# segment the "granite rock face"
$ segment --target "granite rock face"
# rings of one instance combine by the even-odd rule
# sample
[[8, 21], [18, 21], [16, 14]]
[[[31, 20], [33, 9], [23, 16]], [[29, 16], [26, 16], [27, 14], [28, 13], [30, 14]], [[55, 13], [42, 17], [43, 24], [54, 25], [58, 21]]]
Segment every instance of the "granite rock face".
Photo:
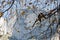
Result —
[[[57, 32], [57, 28], [56, 28], [59, 21], [58, 21], [60, 16], [59, 13], [60, 12], [57, 12], [49, 18], [48, 19], [42, 18], [40, 23], [40, 21], [37, 21], [35, 24], [33, 23], [37, 20], [35, 19], [38, 19], [38, 16], [40, 13], [47, 14], [51, 11], [49, 10], [52, 10], [57, 7], [60, 3], [60, 1], [58, 0], [59, 1], [55, 0], [15, 0], [13, 6], [7, 11], [6, 11], [2, 17], [4, 19], [6, 19], [5, 24], [7, 24], [0, 29], [4, 29], [4, 32], [6, 32], [5, 35], [4, 33], [2, 37], [0, 37], [0, 40], [59, 40], [59, 32]], [[1, 8], [0, 6], [1, 11], [3, 11], [7, 9], [11, 4], [7, 4], [10, 3], [8, 2], [13, 0], [10, 0], [1, 0], [0, 3]], [[52, 30], [52, 35], [51, 32], [51, 28]], [[2, 1], [4, 2], [2, 5]], [[4, 23], [4, 22], [0, 20], [0, 21]], [[0, 23], [0, 24], [4, 25], [1, 23]], [[0, 33], [2, 33], [1, 30]], [[34, 24], [34, 26], [32, 25]], [[60, 28], [59, 26], [58, 28]], [[45, 31], [47, 32], [44, 32]]]

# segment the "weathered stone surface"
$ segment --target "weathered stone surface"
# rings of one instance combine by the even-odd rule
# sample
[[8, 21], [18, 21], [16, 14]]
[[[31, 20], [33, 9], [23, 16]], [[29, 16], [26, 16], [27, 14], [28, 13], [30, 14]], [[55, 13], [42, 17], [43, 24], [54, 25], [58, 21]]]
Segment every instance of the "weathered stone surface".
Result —
[[[50, 19], [48, 18], [48, 19], [45, 19], [43, 18], [41, 19], [41, 22], [40, 21], [38, 21], [35, 23], [34, 27], [31, 26], [33, 25], [36, 19], [38, 19], [38, 15], [39, 15], [39, 13], [43, 12], [43, 14], [48, 14], [49, 11], [57, 7], [60, 4], [60, 0], [58, 0], [58, 2], [57, 2], [57, 0], [15, 0], [15, 2], [14, 2], [13, 6], [7, 12], [4, 13], [4, 15], [2, 17], [3, 19], [6, 19], [6, 20], [0, 20], [0, 21], [2, 21], [0, 22], [1, 25], [3, 25], [3, 27], [1, 29], [3, 29], [5, 33], [6, 32], [5, 35], [0, 35], [0, 40], [50, 40], [51, 39], [51, 40], [59, 40], [59, 34], [58, 33], [56, 33], [56, 28], [58, 21], [59, 18], [58, 18], [60, 15], [58, 15], [59, 13], [56, 12], [56, 14], [55, 15], [51, 16], [51, 18]], [[1, 2], [4, 1], [4, 0], [2, 0], [0, 1], [0, 9], [1, 9], [1, 11], [5, 11], [5, 9], [7, 9], [10, 6], [10, 3], [8, 2], [8, 0], [5, 0], [6, 2], [4, 2], [2, 5]], [[43, 34], [43, 31], [45, 31], [48, 27], [50, 25], [51, 28], [52, 28], [53, 30], [52, 30], [52, 37], [50, 37], [46, 39], [46, 35], [48, 36], [51, 34], [49, 33], [51, 31], [50, 29], [47, 32], [44, 32], [46, 35]], [[5, 23], [6, 24], [6, 27], [3, 24]], [[45, 37], [43, 39], [40, 38]], [[6, 4], [6, 3], [9, 3], [9, 4]], [[0, 33], [3, 33], [0, 31]], [[55, 21], [53, 22], [53, 20]], [[3, 24], [1, 22], [3, 22]], [[50, 25], [52, 23], [52, 25]], [[12, 0], [9, 0], [12, 1]], [[58, 3], [58, 5], [57, 4]], [[5, 29], [7, 29], [5, 30]], [[5, 5], [5, 6], [4, 5]], [[0, 18], [1, 19], [1, 18]], [[7, 32], [6, 31], [7, 31]], [[41, 36], [42, 35], [42, 36]]]

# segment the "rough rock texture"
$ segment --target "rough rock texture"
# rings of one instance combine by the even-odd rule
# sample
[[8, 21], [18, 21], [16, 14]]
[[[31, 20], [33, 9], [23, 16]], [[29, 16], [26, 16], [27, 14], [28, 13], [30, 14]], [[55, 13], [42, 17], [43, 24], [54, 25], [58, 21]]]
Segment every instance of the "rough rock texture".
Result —
[[[56, 12], [55, 15], [52, 16], [49, 18], [47, 19], [42, 18], [42, 21], [40, 22], [40, 21], [38, 21], [35, 23], [34, 27], [31, 26], [34, 24], [35, 21], [37, 18], [38, 17], [39, 13], [43, 12], [43, 14], [48, 14], [49, 11], [55, 8], [60, 4], [60, 1], [59, 0], [57, 1], [57, 0], [15, 0], [14, 4], [13, 4], [13, 6], [11, 7], [11, 9], [8, 10], [7, 12], [4, 13], [3, 18], [6, 19], [7, 25], [5, 29], [7, 28], [7, 33], [1, 37], [0, 37], [0, 40], [59, 40], [59, 36], [60, 36], [60, 34], [59, 33], [60, 31], [59, 31], [58, 32], [56, 31], [57, 30], [56, 27], [57, 27], [58, 20], [60, 16], [59, 13]], [[10, 4], [7, 5], [6, 6], [3, 6], [4, 5], [8, 2], [8, 0], [5, 0], [6, 2], [4, 2], [4, 4], [1, 4], [2, 1], [4, 1], [4, 0], [2, 0], [0, 1], [0, 6], [2, 6], [2, 7], [0, 7], [1, 11], [3, 11], [8, 8], [7, 7], [9, 7]], [[52, 36], [48, 38], [45, 38], [50, 35], [50, 32], [51, 30], [50, 29], [48, 31], [44, 32], [44, 34], [42, 32], [45, 31], [49, 26], [50, 25], [50, 27], [52, 28], [52, 34], [51, 34]], [[53, 24], [53, 20], [55, 20]], [[9, 0], [12, 1], [12, 0]], [[59, 28], [60, 28], [60, 25]], [[46, 35], [43, 35], [46, 34]], [[0, 21], [1, 21], [1, 20]], [[4, 22], [3, 22], [4, 23]], [[51, 24], [51, 25], [50, 24]], [[4, 27], [4, 26], [3, 26]], [[1, 33], [1, 32], [0, 32]], [[43, 38], [44, 37], [44, 38]]]

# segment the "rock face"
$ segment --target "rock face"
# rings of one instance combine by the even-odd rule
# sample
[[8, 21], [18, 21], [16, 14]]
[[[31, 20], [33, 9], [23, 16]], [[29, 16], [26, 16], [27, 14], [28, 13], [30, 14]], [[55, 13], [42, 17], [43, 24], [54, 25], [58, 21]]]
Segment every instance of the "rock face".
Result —
[[[7, 25], [8, 27], [7, 22], [2, 16], [0, 19], [0, 37], [4, 37], [3, 36], [7, 34]], [[0, 39], [1, 40], [3, 39], [0, 38]]]
[[3, 20], [5, 19], [1, 17], [0, 20], [0, 35], [4, 35], [3, 34], [5, 35], [7, 32], [7, 24], [6, 20]]
[[[49, 18], [47, 19], [42, 18], [40, 23], [39, 19], [35, 24], [34, 23], [36, 20], [37, 18], [38, 20], [38, 16], [40, 13], [47, 14], [51, 11], [49, 10], [52, 10], [58, 6], [60, 3], [60, 1], [58, 0], [59, 1], [55, 0], [15, 0], [15, 1], [12, 7], [6, 12], [4, 14], [2, 17], [1, 19], [0, 17], [0, 25], [1, 23], [0, 28], [0, 40], [59, 40], [59, 35], [60, 37], [59, 31], [57, 29], [57, 25], [59, 21], [58, 21], [60, 16], [58, 12], [57, 12]], [[9, 0], [4, 0], [6, 1], [2, 0], [0, 2], [0, 7], [1, 5], [0, 9], [3, 11], [9, 7], [11, 5], [9, 4], [5, 4], [8, 3]], [[3, 5], [2, 2], [2, 1], [4, 1]], [[33, 23], [34, 24], [34, 25], [32, 28]], [[57, 4], [58, 2], [58, 5]]]

